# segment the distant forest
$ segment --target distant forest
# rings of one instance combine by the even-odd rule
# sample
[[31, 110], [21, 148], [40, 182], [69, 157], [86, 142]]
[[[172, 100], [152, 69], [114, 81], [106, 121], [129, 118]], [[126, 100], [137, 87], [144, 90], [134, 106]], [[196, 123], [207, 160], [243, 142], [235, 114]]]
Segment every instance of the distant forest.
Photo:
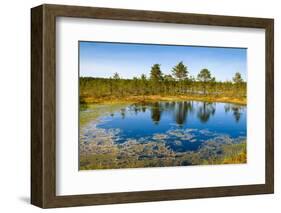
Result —
[[132, 79], [121, 78], [121, 76], [116, 72], [112, 77], [108, 78], [80, 77], [80, 103], [84, 103], [84, 100], [89, 97], [94, 98], [119, 98], [131, 96], [143, 96], [143, 97], [152, 95], [171, 96], [182, 96], [186, 95], [205, 96], [223, 96], [239, 98], [246, 98], [246, 90], [247, 84], [244, 80], [239, 72], [236, 72], [231, 81], [217, 81], [215, 76], [212, 75], [211, 71], [205, 68], [200, 71], [196, 77], [190, 75], [187, 66], [182, 63], [184, 62], [179, 62], [176, 66], [171, 69], [171, 74], [165, 74], [161, 71], [160, 64], [154, 64], [151, 68], [149, 77], [144, 74]]

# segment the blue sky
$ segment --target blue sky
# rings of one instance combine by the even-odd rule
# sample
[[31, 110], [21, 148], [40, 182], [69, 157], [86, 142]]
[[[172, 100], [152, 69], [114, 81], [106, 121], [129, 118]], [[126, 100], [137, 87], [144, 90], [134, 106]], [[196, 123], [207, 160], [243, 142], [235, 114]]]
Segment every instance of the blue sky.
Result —
[[235, 73], [236, 72], [240, 72], [245, 81], [247, 78], [247, 49], [243, 48], [231, 48], [211, 47], [189, 46], [163, 45], [139, 44], [119, 43], [97, 42], [89, 42], [79, 41], [80, 53], [80, 76], [103, 77], [111, 77], [116, 71], [123, 78], [133, 78], [134, 76], [138, 77], [142, 74], [144, 74], [148, 77], [150, 72], [151, 66], [156, 63], [161, 64], [160, 68], [164, 74], [171, 74], [171, 68], [181, 61], [188, 67], [189, 74], [190, 74], [196, 77], [199, 71], [204, 68], [209, 69], [216, 79], [222, 81], [231, 80]]

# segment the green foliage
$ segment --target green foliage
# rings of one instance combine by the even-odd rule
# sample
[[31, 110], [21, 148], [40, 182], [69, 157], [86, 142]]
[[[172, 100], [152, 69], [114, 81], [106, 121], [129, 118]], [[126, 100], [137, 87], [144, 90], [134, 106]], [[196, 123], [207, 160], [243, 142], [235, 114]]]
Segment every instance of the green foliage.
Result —
[[147, 79], [145, 74], [142, 74], [141, 77], [142, 82], [143, 81], [147, 81]]
[[163, 78], [165, 82], [175, 81], [173, 80], [175, 80], [172, 75], [168, 74], [169, 75], [164, 75], [164, 77]]
[[233, 82], [236, 84], [242, 83], [243, 81], [243, 80], [240, 73], [238, 72], [236, 72], [233, 78]]
[[121, 79], [118, 73], [116, 72], [115, 74], [114, 72], [113, 79], [117, 80]]
[[210, 81], [214, 80], [211, 76], [211, 72], [207, 69], [205, 68], [201, 70], [197, 76], [198, 81], [205, 82], [212, 82]]
[[163, 76], [162, 72], [160, 68], [160, 64], [154, 64], [151, 68], [150, 75], [150, 79], [155, 82], [158, 82], [163, 80]]
[[215, 78], [211, 76], [211, 72], [207, 69], [205, 68], [201, 70], [197, 76], [198, 81], [202, 82], [202, 86], [204, 95], [206, 94], [207, 84], [210, 82], [215, 82]]
[[173, 66], [172, 72], [176, 79], [180, 81], [182, 80], [186, 80], [188, 77], [188, 73], [187, 66], [184, 65], [182, 61], [180, 62], [174, 67]]
[[191, 76], [187, 79], [188, 72], [186, 66], [181, 62], [173, 68], [173, 75], [177, 76], [177, 80], [170, 74], [163, 75], [159, 64], [154, 64], [151, 69], [150, 76], [148, 79], [143, 73], [140, 77], [135, 77], [132, 79], [122, 79], [118, 73], [116, 73], [110, 78], [102, 78], [80, 77], [80, 103], [92, 102], [96, 99], [110, 99], [123, 98], [134, 96], [142, 96], [144, 100], [146, 96], [154, 95], [167, 96], [185, 96], [224, 97], [232, 97], [240, 99], [246, 99], [246, 91], [247, 83], [243, 81], [241, 74], [236, 73], [233, 79], [234, 83], [229, 81], [224, 82], [216, 81], [215, 78], [208, 69], [202, 69], [197, 76], [197, 80]]

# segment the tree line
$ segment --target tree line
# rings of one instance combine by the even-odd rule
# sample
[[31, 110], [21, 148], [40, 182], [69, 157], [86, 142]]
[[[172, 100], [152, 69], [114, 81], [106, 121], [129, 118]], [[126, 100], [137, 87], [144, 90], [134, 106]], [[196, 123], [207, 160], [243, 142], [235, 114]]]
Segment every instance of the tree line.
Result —
[[221, 96], [246, 97], [246, 88], [247, 84], [243, 79], [240, 73], [236, 72], [231, 81], [216, 81], [216, 78], [212, 74], [210, 70], [206, 68], [200, 70], [196, 77], [190, 75], [187, 67], [183, 62], [179, 62], [176, 66], [172, 67], [171, 74], [165, 74], [161, 71], [160, 64], [154, 64], [151, 68], [149, 77], [143, 74], [139, 77], [135, 77], [132, 79], [122, 79], [119, 74], [115, 73], [112, 77], [108, 78], [80, 77], [79, 81], [80, 89], [80, 99], [82, 103], [84, 97], [104, 98], [109, 97], [144, 96], [151, 95], [163, 95], [176, 96], [178, 95]]

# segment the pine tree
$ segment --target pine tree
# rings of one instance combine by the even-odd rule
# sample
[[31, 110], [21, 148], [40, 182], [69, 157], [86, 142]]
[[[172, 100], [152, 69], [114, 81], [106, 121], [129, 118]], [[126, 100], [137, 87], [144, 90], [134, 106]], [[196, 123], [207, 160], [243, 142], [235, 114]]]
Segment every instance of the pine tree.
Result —
[[232, 79], [235, 84], [242, 83], [243, 81], [243, 80], [240, 73], [238, 72], [236, 72], [233, 78], [234, 79]]
[[162, 72], [160, 68], [160, 64], [154, 64], [151, 68], [150, 75], [150, 79], [155, 82], [158, 82], [163, 80], [163, 76]]
[[172, 68], [172, 73], [176, 79], [180, 81], [183, 80], [187, 79], [188, 75], [188, 71], [187, 66], [184, 65], [182, 61], [180, 62], [179, 62], [176, 66]]
[[203, 86], [203, 91], [205, 95], [206, 92], [206, 87], [209, 81], [210, 82], [211, 82], [215, 80], [216, 79], [212, 78], [211, 73], [208, 69], [205, 68], [201, 70], [197, 76], [198, 81], [202, 82]]

